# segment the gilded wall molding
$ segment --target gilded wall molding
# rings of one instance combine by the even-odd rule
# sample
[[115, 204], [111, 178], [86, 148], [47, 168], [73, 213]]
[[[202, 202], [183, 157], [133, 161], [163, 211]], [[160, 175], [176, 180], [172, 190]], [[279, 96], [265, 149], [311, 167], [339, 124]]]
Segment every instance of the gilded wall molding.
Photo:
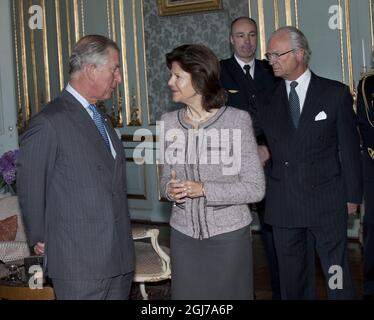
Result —
[[296, 28], [299, 28], [299, 24], [298, 9], [298, 0], [294, 0], [294, 4], [295, 18], [295, 24]]
[[85, 21], [84, 6], [84, 0], [82, 0], [80, 1], [81, 7], [81, 21], [82, 33], [82, 37], [85, 36]]
[[25, 120], [26, 122], [30, 119], [31, 115], [29, 95], [28, 94], [29, 90], [28, 79], [28, 74], [26, 54], [26, 41], [25, 36], [24, 13], [24, 0], [19, 0], [19, 29], [21, 48], [21, 55], [22, 77], [24, 106], [24, 110], [26, 118]]
[[147, 78], [148, 80], [147, 69], [146, 49], [145, 36], [144, 15], [144, 0], [141, 0], [141, 30], [143, 57], [144, 74], [145, 92], [145, 100], [148, 118], [148, 125], [151, 125], [151, 121], [149, 104], [148, 95], [148, 85]]
[[137, 86], [136, 95], [136, 99], [131, 107], [132, 109], [131, 111], [132, 113], [130, 125], [142, 126], [142, 101], [140, 83], [139, 57], [138, 38], [137, 25], [137, 21], [136, 2], [139, 0], [132, 0], [132, 10], [133, 26], [133, 30], [134, 38], [133, 36], [134, 51], [136, 79], [136, 88]]
[[[43, 26], [44, 26], [42, 30], [43, 40], [43, 48], [44, 66], [45, 86], [45, 97], [46, 101], [44, 102], [48, 102], [51, 100], [50, 87], [50, 80], [49, 59], [48, 40], [47, 27], [46, 14], [43, 14]], [[41, 0], [41, 5], [44, 13], [46, 10], [45, 0]]]
[[112, 31], [111, 19], [110, 2], [113, 3], [113, 1], [107, 0], [106, 1], [106, 9], [107, 19], [107, 23], [108, 37], [114, 41], [115, 41], [112, 36]]
[[114, 0], [111, 0], [110, 3], [110, 9], [111, 15], [110, 13], [111, 19], [112, 36], [113, 37], [112, 40], [115, 41], [116, 41], [116, 34], [115, 17], [115, 11]]
[[126, 38], [125, 27], [126, 24], [124, 12], [124, 0], [119, 0], [119, 8], [120, 24], [121, 44], [122, 64], [123, 74], [124, 82], [123, 80], [124, 93], [125, 97], [124, 97], [126, 113], [126, 124], [129, 125], [131, 120], [130, 102], [129, 85], [128, 73], [127, 54]]
[[73, 0], [73, 8], [74, 24], [75, 38], [75, 42], [77, 42], [79, 40], [80, 36], [80, 28], [79, 15], [78, 0]]
[[[112, 118], [113, 126], [119, 128], [123, 127], [122, 105], [123, 101], [120, 90], [120, 89], [118, 85], [115, 92], [116, 102], [113, 99], [112, 114]], [[108, 26], [108, 32], [109, 38], [111, 38], [115, 43], [117, 36], [116, 38], [115, 10], [114, 1], [112, 0], [107, 0], [107, 5], [106, 3], [107, 8]]]
[[55, 5], [56, 25], [57, 46], [58, 61], [59, 79], [60, 91], [62, 91], [64, 87], [64, 79], [63, 68], [62, 49], [61, 28], [60, 4], [60, 0], [55, 0]]
[[266, 37], [265, 24], [265, 20], [264, 5], [263, 0], [258, 0], [258, 18], [260, 41], [260, 46], [261, 60], [264, 56], [266, 51]]
[[[344, 48], [343, 29], [341, 28], [339, 29], [340, 43], [341, 60], [342, 78], [342, 82], [345, 83], [345, 65]], [[339, 18], [339, 23], [343, 21], [341, 16], [340, 14], [340, 10], [339, 11], [339, 15], [338, 20]], [[341, 0], [338, 0], [338, 4], [339, 8], [341, 8]]]
[[20, 79], [19, 60], [18, 39], [17, 23], [16, 18], [16, 1], [12, 1], [13, 19], [14, 40], [15, 58], [16, 70], [17, 92], [17, 128], [19, 132], [20, 132], [23, 125], [23, 116], [22, 101], [20, 83]]
[[292, 15], [291, 4], [291, 0], [285, 0], [285, 4], [286, 20], [286, 25], [288, 26], [292, 26]]
[[276, 31], [279, 27], [280, 26], [279, 21], [279, 15], [278, 0], [273, 0], [274, 14], [274, 28]]
[[[31, 50], [31, 57], [32, 73], [34, 98], [35, 112], [39, 112], [39, 102], [38, 87], [37, 68], [36, 59], [35, 38], [35, 30], [31, 30], [30, 34]], [[29, 6], [33, 5], [32, 4], [32, 0], [29, 0]]]
[[67, 31], [68, 45], [68, 51], [69, 57], [70, 57], [72, 50], [71, 38], [70, 17], [70, 9], [69, 0], [65, 0], [66, 12]]
[[369, 9], [370, 21], [370, 25], [371, 43], [371, 56], [370, 54], [371, 60], [373, 60], [374, 42], [373, 25], [373, 12], [372, 1], [370, 0], [368, 0], [369, 4]]
[[351, 39], [350, 18], [350, 0], [345, 0], [345, 14], [346, 34], [347, 55], [348, 70], [349, 80], [349, 85], [351, 93], [353, 93], [355, 89], [354, 87], [353, 72], [352, 54]]

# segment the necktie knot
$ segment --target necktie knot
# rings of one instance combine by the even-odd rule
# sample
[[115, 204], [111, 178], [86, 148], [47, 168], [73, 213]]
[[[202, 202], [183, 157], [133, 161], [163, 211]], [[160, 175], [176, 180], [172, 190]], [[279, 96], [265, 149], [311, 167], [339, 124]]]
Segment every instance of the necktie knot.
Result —
[[98, 112], [96, 108], [96, 105], [94, 104], [90, 104], [88, 107], [94, 114]]
[[95, 104], [91, 104], [87, 107], [93, 112], [93, 120], [107, 147], [110, 148], [109, 139], [105, 129], [105, 127], [103, 119], [101, 115], [98, 111]]
[[298, 82], [296, 81], [292, 81], [290, 84], [291, 89], [295, 89], [298, 85]]

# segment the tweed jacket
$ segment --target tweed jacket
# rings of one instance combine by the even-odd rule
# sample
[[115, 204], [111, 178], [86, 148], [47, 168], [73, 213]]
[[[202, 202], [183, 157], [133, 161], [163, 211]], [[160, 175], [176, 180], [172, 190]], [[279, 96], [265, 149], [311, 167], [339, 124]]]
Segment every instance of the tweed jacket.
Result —
[[175, 170], [177, 178], [182, 181], [186, 180], [203, 181], [206, 196], [192, 199], [187, 198], [184, 204], [177, 204], [173, 206], [170, 224], [173, 228], [184, 234], [197, 239], [205, 239], [220, 234], [240, 229], [250, 224], [252, 220], [251, 214], [247, 204], [260, 201], [264, 197], [265, 187], [264, 172], [259, 158], [250, 115], [246, 112], [235, 108], [222, 106], [213, 117], [201, 124], [199, 129], [194, 130], [184, 119], [185, 108], [164, 114], [161, 119], [164, 129], [161, 135], [161, 143], [164, 147], [164, 155], [160, 185], [162, 195], [166, 196], [167, 183], [170, 179], [171, 168]]

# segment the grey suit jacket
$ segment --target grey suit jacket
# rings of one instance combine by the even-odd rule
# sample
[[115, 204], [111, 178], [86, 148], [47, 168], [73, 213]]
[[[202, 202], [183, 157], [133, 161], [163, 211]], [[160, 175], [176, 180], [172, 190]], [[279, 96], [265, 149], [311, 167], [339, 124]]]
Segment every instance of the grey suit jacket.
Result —
[[258, 118], [269, 145], [271, 156], [271, 165], [267, 179], [265, 221], [270, 224], [282, 227], [295, 227], [318, 226], [326, 223], [345, 226], [347, 218], [347, 202], [361, 203], [362, 195], [362, 172], [360, 157], [360, 143], [352, 105], [352, 99], [348, 87], [338, 82], [319, 77], [312, 73], [311, 79], [297, 129], [293, 127], [288, 105], [287, 93], [284, 81], [280, 82], [270, 91], [263, 95], [258, 108]]
[[64, 90], [60, 96], [48, 104], [40, 113], [33, 117], [26, 132], [21, 136], [19, 158], [17, 168], [17, 185], [20, 204], [24, 218], [29, 244], [34, 245], [37, 241], [45, 242], [45, 259], [47, 271], [50, 277], [66, 279], [103, 279], [132, 271], [134, 267], [134, 252], [128, 208], [126, 185], [125, 158], [123, 147], [108, 119], [103, 113], [106, 128], [117, 154], [114, 160], [94, 123], [84, 108], [71, 94]]

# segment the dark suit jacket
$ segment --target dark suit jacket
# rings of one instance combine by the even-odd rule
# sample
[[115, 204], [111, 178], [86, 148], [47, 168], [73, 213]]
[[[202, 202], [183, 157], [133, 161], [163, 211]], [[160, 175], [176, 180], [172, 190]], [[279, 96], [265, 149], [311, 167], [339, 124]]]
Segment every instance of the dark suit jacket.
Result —
[[51, 278], [72, 279], [104, 279], [129, 272], [134, 269], [134, 255], [128, 207], [126, 186], [125, 157], [122, 144], [111, 125], [109, 119], [103, 114], [106, 128], [117, 154], [114, 160], [94, 123], [85, 109], [71, 94], [64, 90], [60, 96], [51, 102], [38, 114], [32, 119], [26, 132], [21, 137], [17, 176], [18, 195], [30, 245], [34, 245], [38, 241], [45, 242], [45, 260], [48, 273]]
[[256, 59], [255, 61], [254, 80], [252, 84], [247, 80], [243, 71], [233, 55], [231, 58], [220, 61], [221, 67], [221, 75], [220, 77], [222, 86], [228, 91], [228, 98], [227, 105], [235, 107], [249, 112], [252, 118], [256, 135], [258, 138], [258, 124], [255, 118], [256, 110], [255, 111], [256, 103], [255, 105], [256, 97], [260, 92], [273, 86], [276, 80], [269, 64]]
[[[364, 222], [367, 223], [374, 224], [374, 127], [371, 125], [374, 125], [374, 75], [365, 76], [364, 86], [364, 90], [362, 90], [362, 85], [363, 81], [360, 81], [357, 90], [358, 94], [357, 99], [357, 117], [363, 145], [363, 152], [362, 156], [363, 160], [363, 176], [365, 196], [365, 209]], [[368, 108], [366, 111], [364, 99], [365, 96]]]
[[[271, 167], [267, 176], [266, 204], [265, 221], [270, 224], [281, 227], [297, 227], [316, 226], [326, 223], [336, 223], [343, 226], [347, 218], [346, 202], [361, 203], [362, 197], [362, 184], [359, 139], [352, 104], [352, 99], [348, 87], [338, 82], [319, 77], [312, 73], [311, 79], [297, 130], [293, 126], [288, 105], [288, 99], [284, 80], [280, 82], [271, 90], [260, 97], [258, 104], [258, 119], [267, 139], [272, 157]], [[314, 118], [323, 111], [326, 115], [326, 119], [318, 121]]]

